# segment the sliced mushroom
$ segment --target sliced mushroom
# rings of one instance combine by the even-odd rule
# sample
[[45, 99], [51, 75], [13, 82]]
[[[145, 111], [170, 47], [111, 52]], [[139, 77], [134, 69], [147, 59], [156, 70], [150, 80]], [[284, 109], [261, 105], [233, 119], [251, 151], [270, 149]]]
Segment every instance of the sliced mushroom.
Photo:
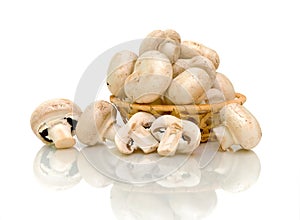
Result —
[[72, 137], [75, 133], [75, 129], [77, 124], [77, 121], [81, 113], [81, 109], [75, 104], [71, 101], [67, 99], [53, 99], [45, 102], [39, 105], [32, 114], [30, 119], [31, 127], [36, 136], [46, 144], [50, 144], [54, 143], [56, 148], [68, 148], [73, 146], [76, 142], [74, 138]]
[[173, 116], [169, 115], [165, 115], [156, 119], [153, 123], [151, 127], [151, 132], [156, 139], [160, 141], [157, 151], [159, 155], [166, 156], [171, 156], [175, 154], [175, 152], [182, 153], [191, 153], [195, 148], [199, 146], [201, 138], [200, 130], [197, 125], [192, 122], [184, 120], [181, 120]]
[[143, 103], [149, 103], [153, 102], [162, 96], [169, 86], [171, 82], [172, 78], [172, 66], [170, 62], [166, 56], [158, 51], [147, 51], [138, 58], [135, 65], [134, 72], [128, 76], [125, 82], [125, 92], [127, 96], [132, 102]]
[[212, 81], [215, 81], [216, 75], [216, 70], [212, 62], [207, 58], [203, 56], [199, 55], [198, 55], [188, 59], [178, 59], [176, 63], [173, 64], [173, 78], [174, 78], [187, 69], [193, 67], [195, 67], [203, 69], [207, 72], [210, 77]]
[[180, 52], [180, 44], [181, 40], [180, 36], [176, 31], [172, 30], [168, 30], [164, 31], [160, 30], [156, 30], [147, 35], [147, 36], [143, 41], [140, 46], [139, 54], [141, 55], [142, 54], [146, 52], [146, 51], [157, 50], [166, 55], [169, 59], [171, 63], [175, 63], [178, 58], [179, 58]]
[[223, 74], [222, 73], [218, 73], [217, 72], [215, 81], [212, 87], [217, 89], [221, 91], [223, 93], [226, 100], [233, 100], [235, 97], [235, 91], [233, 85], [229, 79]]
[[218, 68], [220, 61], [219, 57], [216, 51], [213, 50], [209, 48], [202, 44], [196, 42], [190, 41], [183, 41], [181, 45], [181, 51], [180, 58], [187, 59], [187, 58], [191, 58], [198, 55], [201, 55], [208, 58], [214, 65], [216, 70]]
[[220, 112], [221, 121], [224, 127], [217, 127], [213, 129], [214, 133], [216, 134], [217, 138], [221, 145], [222, 149], [226, 150], [230, 148], [235, 144], [239, 145], [243, 148], [248, 150], [254, 148], [258, 144], [260, 140], [262, 135], [260, 126], [258, 122], [254, 116], [243, 106], [237, 103], [233, 103], [223, 107]]
[[131, 154], [135, 150], [139, 148], [145, 153], [150, 153], [156, 150], [158, 145], [158, 141], [153, 137], [149, 129], [155, 119], [154, 115], [144, 112], [138, 112], [132, 116], [129, 120], [126, 125], [119, 129], [115, 137], [115, 143], [118, 149], [122, 153], [127, 154]]
[[101, 100], [90, 104], [85, 110], [82, 114], [78, 121], [76, 132], [76, 134], [80, 142], [87, 145], [94, 145], [107, 139], [112, 141], [114, 140], [114, 136], [118, 127], [116, 123], [116, 116], [117, 112], [114, 106], [110, 103], [106, 101]]
[[108, 88], [112, 94], [120, 98], [125, 98], [124, 85], [126, 78], [133, 72], [135, 63], [137, 59], [137, 55], [134, 53], [130, 51], [125, 50], [115, 54], [112, 58], [109, 65], [107, 73], [107, 84]]
[[188, 104], [199, 103], [203, 100], [200, 99], [207, 90], [212, 87], [212, 82], [209, 76], [205, 70], [198, 68], [189, 68], [175, 78], [172, 82], [165, 94], [166, 98], [173, 104]]

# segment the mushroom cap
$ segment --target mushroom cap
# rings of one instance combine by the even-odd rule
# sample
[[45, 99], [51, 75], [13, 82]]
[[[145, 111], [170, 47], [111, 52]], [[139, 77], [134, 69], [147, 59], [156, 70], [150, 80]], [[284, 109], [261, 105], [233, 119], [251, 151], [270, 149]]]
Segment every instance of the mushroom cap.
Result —
[[114, 106], [110, 103], [106, 101], [101, 100], [92, 103], [87, 107], [80, 117], [77, 124], [76, 133], [78, 140], [83, 143], [89, 145], [94, 145], [100, 141], [105, 141], [105, 133], [110, 126], [115, 123], [117, 111]]
[[211, 86], [212, 82], [209, 76], [205, 70], [198, 68], [189, 68], [180, 74], [174, 79], [166, 92], [165, 96], [171, 102], [175, 104], [186, 104], [199, 103], [202, 101], [199, 100], [202, 96]]
[[205, 95], [205, 99], [204, 100], [206, 104], [212, 104], [224, 102], [226, 100], [223, 93], [218, 89], [212, 88], [208, 90], [204, 95]]
[[208, 58], [214, 65], [216, 69], [218, 68], [220, 61], [219, 57], [216, 51], [205, 46], [205, 45], [192, 41], [183, 41], [181, 45], [181, 53], [180, 58], [189, 58], [193, 57], [197, 55], [201, 55]]
[[171, 63], [174, 63], [179, 58], [180, 54], [180, 44], [181, 40], [180, 35], [175, 31], [170, 29], [164, 31], [160, 30], [156, 30], [148, 34], [146, 38], [141, 42], [139, 53], [140, 55], [146, 52], [147, 51], [153, 50], [157, 50], [166, 55], [169, 59]]
[[240, 144], [242, 148], [246, 149], [250, 149], [256, 146], [259, 142], [261, 138], [262, 134], [260, 126], [258, 122], [254, 116], [243, 106], [239, 104], [235, 103], [230, 104], [225, 106], [221, 109], [220, 114], [223, 124], [227, 127], [231, 134], [235, 144]]
[[233, 100], [235, 97], [235, 91], [232, 83], [231, 82], [224, 74], [220, 73], [216, 73], [216, 76], [215, 81], [212, 87], [217, 89], [221, 91], [223, 93], [226, 100]]
[[126, 78], [124, 87], [127, 97], [134, 102], [141, 103], [150, 103], [156, 100], [161, 97], [170, 85], [172, 78], [172, 66], [170, 62], [166, 56], [158, 51], [147, 51], [138, 58], [135, 64], [134, 72]]
[[107, 86], [111, 93], [116, 96], [121, 98], [125, 97], [124, 88], [124, 84], [127, 77], [132, 73], [134, 69], [134, 65], [137, 59], [137, 55], [134, 53], [130, 51], [125, 50], [117, 53], [113, 56], [110, 62], [107, 72]]
[[[79, 106], [67, 99], [63, 99], [59, 98], [60, 99], [54, 99], [46, 101], [40, 104], [34, 111], [31, 116], [30, 122], [31, 126], [32, 129], [35, 134], [43, 143], [48, 144], [52, 143], [47, 140], [41, 135], [42, 129], [41, 127], [47, 123], [53, 120], [66, 119], [70, 118], [71, 119], [77, 121], [82, 112]], [[75, 133], [75, 129], [76, 123], [71, 122], [71, 126], [74, 126], [72, 130], [72, 135], [76, 134]]]

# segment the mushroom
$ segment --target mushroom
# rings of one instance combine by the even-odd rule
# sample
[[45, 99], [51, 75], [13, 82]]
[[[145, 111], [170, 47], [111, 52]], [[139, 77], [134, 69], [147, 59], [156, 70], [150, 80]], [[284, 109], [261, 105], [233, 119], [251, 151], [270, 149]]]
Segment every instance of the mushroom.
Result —
[[214, 65], [216, 70], [218, 68], [220, 61], [219, 57], [216, 51], [213, 50], [209, 48], [202, 44], [196, 42], [190, 41], [185, 41], [181, 43], [181, 51], [180, 58], [186, 59], [187, 58], [191, 58], [198, 55], [201, 55], [209, 59]]
[[171, 84], [165, 94], [166, 99], [170, 101], [171, 103], [176, 104], [191, 104], [195, 103], [197, 104], [201, 102], [201, 98], [204, 93], [211, 87], [213, 83], [205, 70], [198, 68], [189, 68], [180, 74], [175, 78], [173, 80]]
[[85, 110], [79, 118], [76, 130], [76, 134], [80, 142], [87, 145], [94, 145], [100, 142], [104, 142], [107, 139], [113, 141], [118, 125], [114, 122], [116, 122], [116, 117], [117, 111], [114, 106], [110, 103], [106, 101], [101, 100], [90, 104]]
[[215, 81], [212, 87], [213, 88], [215, 88], [221, 91], [223, 94], [226, 100], [233, 100], [235, 97], [235, 91], [233, 85], [229, 79], [223, 74], [222, 73], [218, 73], [217, 72]]
[[147, 51], [138, 58], [135, 65], [134, 72], [126, 78], [125, 83], [124, 89], [127, 96], [132, 102], [143, 103], [149, 103], [153, 102], [162, 96], [169, 86], [171, 82], [172, 78], [172, 66], [170, 62], [166, 56], [158, 51]]
[[179, 58], [180, 52], [180, 44], [181, 40], [180, 36], [176, 31], [172, 30], [166, 30], [164, 31], [160, 30], [156, 30], [147, 35], [147, 36], [142, 42], [140, 46], [139, 53], [140, 55], [146, 52], [146, 51], [157, 50], [166, 55], [169, 59], [171, 63], [175, 63], [178, 58]]
[[262, 135], [260, 126], [258, 122], [254, 116], [243, 106], [234, 102], [223, 107], [220, 112], [220, 117], [223, 125], [213, 128], [214, 133], [215, 133], [217, 138], [220, 143], [223, 150], [226, 150], [232, 147], [233, 144], [240, 145], [244, 149], [248, 150], [254, 148], [258, 144], [260, 140]]
[[45, 144], [50, 144], [54, 143], [56, 148], [68, 148], [73, 146], [76, 142], [73, 136], [75, 134], [75, 130], [78, 118], [81, 113], [81, 109], [75, 104], [71, 101], [67, 99], [53, 99], [45, 102], [41, 104], [36, 108], [32, 114], [30, 119], [31, 127], [36, 136]]
[[139, 147], [144, 153], [150, 153], [156, 150], [158, 145], [158, 141], [153, 137], [149, 129], [155, 119], [155, 118], [152, 114], [144, 112], [138, 112], [132, 116], [129, 120], [126, 125], [119, 129], [115, 137], [115, 143], [118, 149], [122, 153], [126, 154], [130, 154]]
[[201, 138], [200, 130], [197, 125], [192, 122], [186, 120], [182, 120], [170, 115], [163, 115], [155, 120], [152, 124], [151, 128], [151, 132], [156, 139], [160, 141], [157, 151], [159, 155], [166, 156], [171, 156], [175, 154], [175, 152], [182, 153], [191, 153], [195, 148], [199, 146]]
[[124, 83], [127, 77], [133, 72], [134, 66], [135, 63], [137, 59], [137, 55], [134, 53], [130, 51], [125, 50], [115, 54], [112, 58], [109, 65], [107, 73], [107, 86], [110, 91], [113, 95], [121, 98], [125, 98], [124, 87]]
[[178, 59], [173, 65], [173, 78], [174, 78], [187, 69], [193, 67], [195, 67], [203, 69], [207, 72], [210, 77], [212, 81], [215, 81], [216, 75], [216, 70], [212, 62], [207, 58], [203, 56], [199, 55], [198, 55], [188, 59]]
[[224, 94], [219, 90], [214, 88], [209, 89], [204, 95], [204, 99], [203, 97], [200, 99], [203, 99], [203, 102], [207, 104], [214, 104], [224, 102], [225, 100]]

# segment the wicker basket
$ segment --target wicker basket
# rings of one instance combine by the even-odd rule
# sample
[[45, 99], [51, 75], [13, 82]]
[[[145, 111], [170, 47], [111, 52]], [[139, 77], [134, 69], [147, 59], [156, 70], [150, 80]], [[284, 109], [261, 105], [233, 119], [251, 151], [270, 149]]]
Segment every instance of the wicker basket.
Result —
[[223, 106], [232, 103], [237, 103], [242, 105], [246, 101], [246, 97], [242, 94], [236, 92], [236, 98], [225, 102], [214, 104], [202, 104], [180, 105], [163, 105], [155, 104], [155, 105], [131, 103], [123, 101], [118, 98], [114, 96], [110, 96], [110, 101], [115, 104], [121, 116], [126, 123], [130, 117], [136, 113], [141, 111], [150, 113], [156, 117], [163, 115], [172, 115], [182, 119], [189, 120], [195, 122], [199, 127], [201, 131], [201, 142], [207, 142], [211, 134], [211, 129], [217, 126], [221, 123], [220, 121], [219, 112]]

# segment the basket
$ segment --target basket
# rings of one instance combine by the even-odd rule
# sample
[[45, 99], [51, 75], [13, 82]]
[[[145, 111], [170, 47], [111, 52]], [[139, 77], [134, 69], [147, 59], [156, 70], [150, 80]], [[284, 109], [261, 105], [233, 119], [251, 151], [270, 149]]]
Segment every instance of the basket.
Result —
[[181, 119], [192, 121], [198, 125], [200, 129], [201, 133], [201, 142], [207, 142], [211, 135], [211, 129], [221, 124], [220, 117], [219, 113], [222, 107], [231, 103], [237, 103], [241, 105], [245, 103], [247, 97], [242, 94], [237, 93], [235, 94], [236, 98], [235, 99], [219, 103], [213, 104], [201, 104], [179, 105], [171, 105], [149, 104], [145, 104], [131, 103], [121, 100], [114, 96], [110, 96], [110, 100], [117, 108], [124, 122], [126, 123], [130, 117], [136, 113], [141, 111], [150, 113], [156, 117], [163, 115], [172, 115], [177, 117]]

